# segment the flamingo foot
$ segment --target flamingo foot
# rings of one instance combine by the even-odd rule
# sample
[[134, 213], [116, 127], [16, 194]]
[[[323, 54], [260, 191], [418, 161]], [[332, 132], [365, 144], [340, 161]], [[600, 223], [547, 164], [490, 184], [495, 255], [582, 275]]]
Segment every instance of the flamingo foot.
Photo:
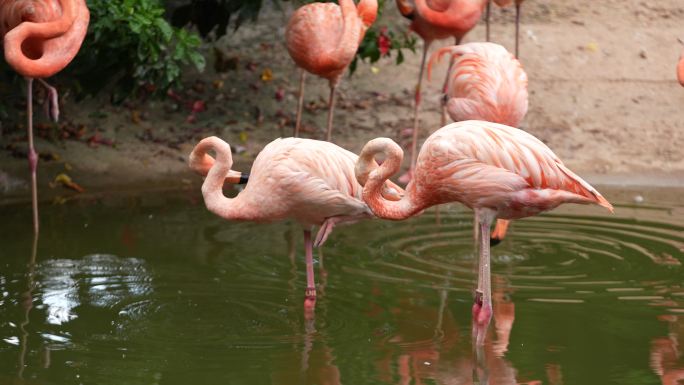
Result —
[[413, 176], [413, 168], [409, 168], [405, 174], [401, 175], [398, 179], [399, 183], [401, 183], [405, 185], [409, 183], [412, 180]]

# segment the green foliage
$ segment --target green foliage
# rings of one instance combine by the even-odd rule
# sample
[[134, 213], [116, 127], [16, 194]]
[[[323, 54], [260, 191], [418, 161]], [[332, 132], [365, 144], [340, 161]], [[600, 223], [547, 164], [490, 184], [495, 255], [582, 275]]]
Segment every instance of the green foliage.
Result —
[[357, 67], [358, 60], [364, 61], [368, 60], [371, 63], [375, 63], [382, 57], [391, 57], [394, 51], [396, 55], [395, 63], [398, 65], [404, 62], [404, 55], [401, 49], [408, 49], [415, 53], [416, 37], [406, 33], [401, 33], [397, 35], [396, 33], [387, 29], [387, 27], [379, 27], [372, 26], [366, 33], [363, 40], [360, 45], [356, 56], [350, 66], [350, 74], [353, 74]]
[[111, 82], [115, 82], [113, 93], [115, 99], [120, 100], [139, 88], [144, 87], [150, 91], [164, 91], [180, 79], [182, 65], [192, 64], [200, 71], [204, 69], [205, 60], [199, 51], [201, 41], [198, 36], [185, 30], [172, 27], [164, 18], [164, 9], [159, 0], [87, 0], [91, 15], [91, 23], [80, 53], [69, 68], [82, 91], [93, 95]]

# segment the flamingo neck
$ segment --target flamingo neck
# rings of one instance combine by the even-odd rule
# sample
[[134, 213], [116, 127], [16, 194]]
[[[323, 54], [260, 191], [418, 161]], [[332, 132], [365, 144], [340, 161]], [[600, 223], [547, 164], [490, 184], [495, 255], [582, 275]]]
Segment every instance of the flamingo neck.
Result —
[[[52, 21], [36, 22], [42, 18], [39, 12], [51, 12], [46, 8], [36, 9], [36, 4], [29, 5], [11, 14], [12, 20], [3, 20], [3, 22], [17, 25], [4, 35], [4, 47], [6, 60], [16, 71], [27, 77], [42, 78], [51, 76], [65, 67], [73, 58], [80, 47], [87, 28], [89, 17], [89, 12], [83, 0], [60, 0], [61, 15]], [[63, 48], [58, 52], [44, 52], [43, 41], [56, 38], [63, 38]], [[23, 21], [24, 17], [35, 21]]]
[[226, 219], [235, 220], [253, 219], [248, 208], [244, 203], [239, 194], [235, 199], [227, 198], [223, 193], [223, 189], [224, 182], [231, 172], [231, 168], [233, 161], [230, 146], [222, 140], [216, 137], [209, 137], [202, 140], [193, 150], [190, 156], [190, 166], [197, 171], [206, 164], [208, 151], [213, 150], [216, 154], [216, 158], [208, 171], [206, 178], [202, 186], [202, 193], [207, 209], [217, 215]]
[[[403, 152], [397, 144], [388, 138], [376, 138], [367, 143], [360, 154], [355, 170], [357, 179], [362, 185], [364, 181], [363, 199], [377, 217], [393, 220], [400, 220], [408, 218], [421, 210], [414, 203], [414, 188], [410, 183], [405, 194], [400, 200], [390, 201], [383, 197], [383, 189], [389, 177], [399, 170], [403, 157]], [[387, 157], [381, 166], [377, 166], [375, 156], [382, 153]]]
[[[353, 0], [340, 0], [339, 3], [341, 10], [343, 21], [343, 31], [332, 58], [338, 62], [343, 70], [352, 61], [357, 52], [361, 37], [362, 29], [362, 23]], [[331, 87], [333, 82], [331, 79]], [[337, 80], [334, 81], [336, 85]]]

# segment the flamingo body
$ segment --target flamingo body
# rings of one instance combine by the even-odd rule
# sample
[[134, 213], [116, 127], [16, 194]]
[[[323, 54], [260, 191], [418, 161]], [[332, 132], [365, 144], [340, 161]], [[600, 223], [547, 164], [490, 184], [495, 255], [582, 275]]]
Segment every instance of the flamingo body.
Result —
[[[464, 121], [450, 124], [433, 133], [425, 142], [418, 157], [413, 181], [406, 187], [407, 195], [400, 201], [386, 204], [380, 201], [381, 197], [375, 194], [370, 179], [366, 184], [363, 198], [378, 217], [397, 220], [405, 219], [419, 211], [434, 205], [457, 201], [473, 209], [485, 208], [495, 211], [500, 219], [519, 219], [552, 209], [563, 203], [598, 204], [612, 210], [612, 206], [591, 186], [567, 168], [557, 156], [542, 142], [527, 132], [500, 124], [480, 121]], [[385, 161], [375, 173], [376, 177], [383, 170], [390, 170], [388, 165], [397, 166], [394, 161], [404, 156], [400, 148], [389, 139], [379, 138], [367, 144], [362, 154], [381, 148], [385, 151], [391, 151], [391, 162]]]
[[14, 70], [26, 77], [35, 78], [44, 78], [52, 76], [68, 65], [78, 52], [86, 33], [89, 20], [89, 13], [84, 0], [26, 0], [22, 1], [2, 0], [0, 4], [0, 36], [3, 36], [3, 45], [6, 60]]
[[335, 90], [343, 73], [353, 60], [366, 31], [375, 20], [377, 13], [377, 0], [361, 0], [357, 7], [352, 0], [340, 0], [339, 5], [331, 3], [313, 3], [302, 6], [294, 12], [289, 21], [286, 30], [286, 46], [290, 55], [298, 66], [303, 70], [300, 76], [299, 95], [294, 136], [298, 136], [302, 113], [305, 71], [323, 77], [329, 81], [330, 87], [329, 107], [326, 140], [331, 141]]
[[503, 47], [497, 44], [476, 42], [444, 48], [433, 54], [428, 65], [428, 77], [430, 77], [432, 65], [444, 55], [450, 55], [454, 60], [448, 78], [446, 94], [447, 98], [447, 112], [454, 121], [480, 120], [498, 123], [513, 127], [518, 127], [526, 114], [528, 109], [528, 103], [527, 76], [519, 61]]

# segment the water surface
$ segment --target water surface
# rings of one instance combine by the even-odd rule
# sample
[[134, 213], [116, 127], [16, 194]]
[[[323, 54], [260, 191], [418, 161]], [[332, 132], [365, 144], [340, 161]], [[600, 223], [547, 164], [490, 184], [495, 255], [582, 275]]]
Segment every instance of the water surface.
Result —
[[33, 255], [29, 205], [21, 204], [0, 207], [0, 384], [353, 384], [470, 384], [474, 380], [496, 384], [676, 384], [684, 375], [681, 343], [684, 336], [684, 216], [684, 207], [676, 192], [665, 200], [648, 198], [641, 204], [632, 203], [631, 195], [617, 193], [616, 215], [610, 215], [595, 207], [569, 206], [546, 215], [514, 222], [507, 240], [492, 250], [495, 317], [478, 365], [472, 353], [470, 311], [475, 276], [471, 213], [456, 205], [442, 208], [437, 224], [434, 210], [409, 221], [394, 223], [375, 220], [336, 229], [317, 259], [316, 278], [320, 295], [313, 319], [303, 313], [305, 277], [301, 228], [289, 223], [265, 225], [227, 222], [207, 212], [197, 192], [85, 199], [42, 207], [42, 233]]

